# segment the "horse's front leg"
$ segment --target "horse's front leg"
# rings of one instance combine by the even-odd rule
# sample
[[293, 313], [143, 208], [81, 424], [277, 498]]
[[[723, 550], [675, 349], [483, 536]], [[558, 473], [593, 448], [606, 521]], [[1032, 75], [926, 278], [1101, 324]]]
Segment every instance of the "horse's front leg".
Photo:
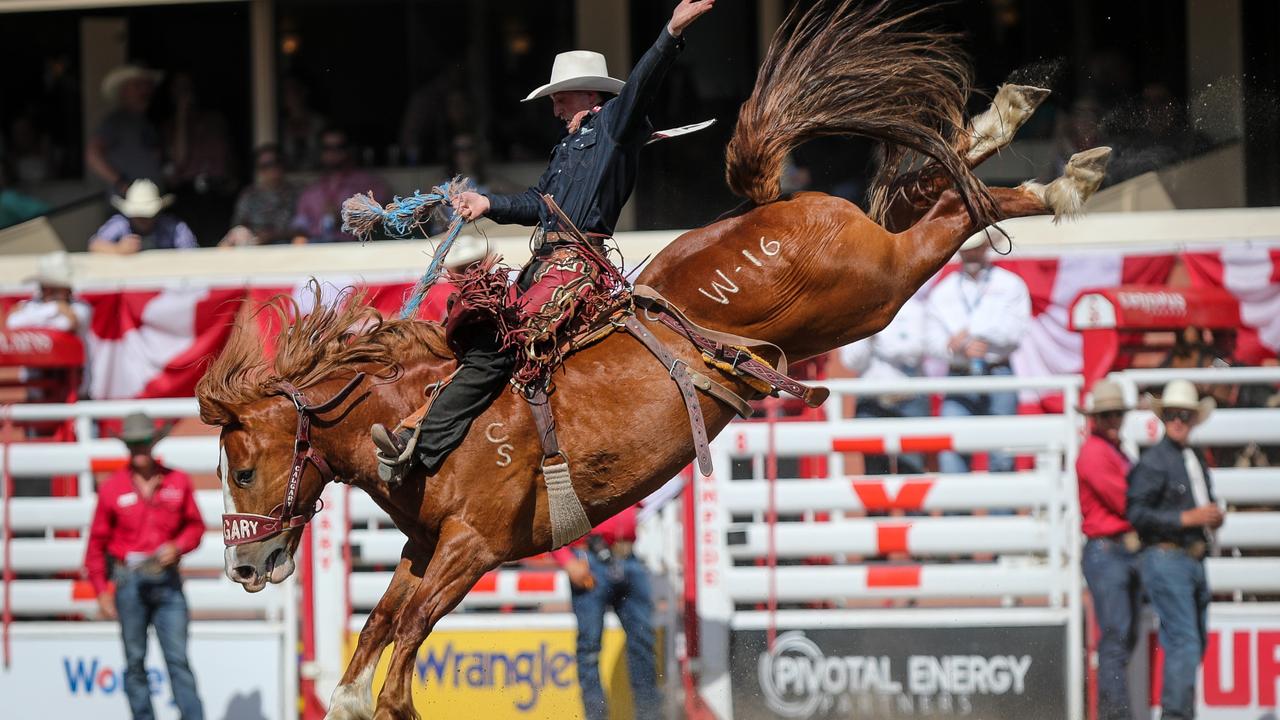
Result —
[[390, 642], [402, 601], [415, 590], [429, 559], [429, 552], [407, 541], [387, 589], [371, 611], [359, 635], [357, 646], [340, 683], [332, 694], [325, 720], [369, 720], [374, 714], [372, 687], [374, 671], [383, 650]]
[[393, 635], [394, 645], [385, 683], [379, 695], [374, 719], [379, 720], [400, 720], [419, 718], [412, 704], [412, 676], [418, 649], [439, 620], [454, 609], [484, 573], [497, 565], [499, 560], [480, 533], [463, 521], [451, 519], [443, 523], [438, 542], [424, 574], [415, 589], [399, 607]]

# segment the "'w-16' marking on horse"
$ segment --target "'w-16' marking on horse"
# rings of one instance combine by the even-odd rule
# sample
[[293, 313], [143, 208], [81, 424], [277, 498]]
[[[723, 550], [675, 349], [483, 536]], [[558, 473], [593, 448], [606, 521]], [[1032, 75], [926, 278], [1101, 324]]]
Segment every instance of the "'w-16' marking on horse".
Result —
[[[739, 286], [725, 274], [722, 269], [718, 269], [714, 272], [725, 282], [724, 286], [714, 280], [710, 283], [715, 294], [699, 287], [698, 291], [709, 299], [725, 305], [729, 304], [729, 299], [726, 293], [739, 293]], [[775, 240], [771, 241], [762, 235], [759, 240], [760, 250], [766, 257], [772, 257], [778, 255], [781, 250], [781, 243]], [[758, 267], [763, 267], [764, 263], [753, 254], [749, 248], [742, 248], [742, 255]], [[740, 272], [743, 268], [740, 264], [734, 268], [733, 273]]]

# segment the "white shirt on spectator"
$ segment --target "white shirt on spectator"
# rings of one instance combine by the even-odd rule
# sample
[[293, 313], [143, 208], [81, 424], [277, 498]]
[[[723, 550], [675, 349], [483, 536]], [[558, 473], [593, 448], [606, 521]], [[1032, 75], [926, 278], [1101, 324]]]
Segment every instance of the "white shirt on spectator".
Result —
[[[33, 299], [18, 304], [6, 319], [6, 324], [9, 329], [41, 329], [72, 332], [71, 320], [60, 312], [58, 302], [39, 299]], [[84, 302], [72, 300], [69, 306], [78, 320], [79, 327], [77, 331], [82, 337], [88, 331], [90, 320], [90, 308]]]
[[989, 347], [984, 359], [988, 365], [1006, 363], [1028, 329], [1031, 317], [1030, 294], [1025, 283], [1017, 274], [996, 266], [988, 266], [973, 277], [962, 270], [954, 272], [937, 283], [928, 297], [928, 322], [927, 341], [929, 354], [948, 362], [954, 367], [965, 367], [969, 363], [962, 351], [953, 356], [948, 347], [950, 339], [960, 331], [967, 331], [970, 338], [985, 341]]
[[848, 369], [857, 373], [859, 377], [871, 379], [895, 379], [906, 377], [910, 371], [917, 375], [926, 352], [926, 335], [927, 315], [925, 303], [918, 294], [907, 301], [889, 324], [880, 332], [840, 348], [839, 355], [841, 363]]

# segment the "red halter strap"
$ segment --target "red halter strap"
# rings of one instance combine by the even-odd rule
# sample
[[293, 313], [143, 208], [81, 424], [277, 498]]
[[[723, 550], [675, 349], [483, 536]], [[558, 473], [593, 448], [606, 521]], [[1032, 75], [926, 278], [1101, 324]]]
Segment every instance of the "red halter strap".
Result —
[[[333, 473], [325, 458], [313, 447], [310, 436], [312, 416], [329, 411], [342, 402], [366, 376], [360, 371], [336, 394], [328, 400], [317, 405], [310, 405], [302, 391], [290, 383], [282, 381], [278, 383], [281, 394], [289, 398], [295, 406], [298, 416], [293, 458], [283, 503], [275, 507], [269, 515], [241, 513], [226, 513], [222, 516], [224, 545], [229, 547], [267, 540], [288, 530], [305, 525], [323, 505], [320, 500], [312, 507], [300, 512], [296, 511], [298, 490], [307, 463], [313, 464], [325, 483], [333, 480]], [[223, 478], [223, 482], [231, 482], [231, 478]]]

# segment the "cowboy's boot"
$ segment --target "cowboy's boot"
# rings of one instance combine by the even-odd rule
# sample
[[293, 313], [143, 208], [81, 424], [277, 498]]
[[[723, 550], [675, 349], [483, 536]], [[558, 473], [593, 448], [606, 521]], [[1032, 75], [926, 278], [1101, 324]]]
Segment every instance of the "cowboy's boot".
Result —
[[377, 454], [379, 477], [391, 487], [398, 486], [408, 472], [419, 459], [415, 451], [418, 431], [413, 428], [401, 426], [393, 432], [381, 424], [374, 424], [371, 428], [371, 437], [377, 449]]

